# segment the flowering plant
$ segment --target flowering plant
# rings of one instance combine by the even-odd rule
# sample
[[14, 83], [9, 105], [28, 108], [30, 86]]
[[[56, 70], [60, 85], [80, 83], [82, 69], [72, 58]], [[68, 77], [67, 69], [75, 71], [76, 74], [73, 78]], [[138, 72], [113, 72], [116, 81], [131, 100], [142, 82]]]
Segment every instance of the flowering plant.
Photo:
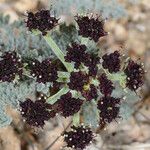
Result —
[[92, 14], [82, 15], [76, 15], [75, 17], [77, 32], [79, 37], [66, 46], [66, 51], [60, 49], [52, 35], [54, 31], [59, 25], [59, 19], [48, 10], [41, 10], [35, 13], [27, 12], [26, 26], [34, 35], [38, 36], [42, 35], [43, 38], [47, 43], [56, 57], [51, 57], [41, 60], [34, 58], [23, 60], [20, 55], [15, 52], [6, 52], [1, 56], [0, 63], [1, 70], [0, 73], [0, 78], [1, 82], [18, 82], [27, 78], [41, 84], [49, 84], [49, 88], [48, 93], [42, 93], [37, 91], [34, 93], [35, 101], [28, 97], [26, 99], [19, 102], [19, 108], [22, 116], [29, 125], [37, 127], [44, 127], [45, 122], [59, 114], [64, 117], [72, 117], [72, 122], [71, 131], [65, 131], [63, 134], [64, 140], [67, 144], [67, 146], [76, 149], [83, 149], [92, 142], [95, 136], [92, 129], [99, 127], [105, 127], [108, 123], [119, 120], [120, 118], [124, 118], [123, 114], [125, 111], [129, 103], [133, 104], [131, 96], [136, 97], [136, 91], [144, 84], [144, 71], [143, 64], [137, 63], [130, 58], [127, 58], [118, 51], [100, 56], [94, 51], [89, 51], [90, 43], [94, 44], [94, 48], [98, 50], [97, 43], [101, 37], [107, 36], [107, 33], [104, 28], [105, 21], [100, 16]]

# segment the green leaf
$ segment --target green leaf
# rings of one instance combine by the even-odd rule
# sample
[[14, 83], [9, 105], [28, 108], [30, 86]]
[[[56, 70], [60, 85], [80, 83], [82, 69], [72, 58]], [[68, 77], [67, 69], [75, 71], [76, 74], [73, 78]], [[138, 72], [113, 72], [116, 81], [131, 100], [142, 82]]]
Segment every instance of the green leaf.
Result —
[[82, 112], [83, 118], [83, 122], [84, 124], [89, 126], [90, 124], [94, 129], [95, 127], [96, 129], [99, 124], [99, 110], [97, 108], [97, 103], [93, 100], [89, 102], [88, 101], [83, 104], [81, 114]]
[[119, 117], [120, 115], [122, 119], [125, 120], [129, 119], [129, 118], [132, 114], [134, 111], [133, 106], [128, 104], [129, 103], [123, 102], [120, 107]]
[[0, 113], [0, 128], [4, 127], [10, 124], [12, 120], [11, 117], [7, 116], [5, 112], [1, 106]]
[[41, 92], [47, 95], [51, 95], [50, 94], [49, 92], [51, 91], [49, 91], [50, 87], [52, 84], [50, 83], [45, 83], [47, 84], [41, 83], [36, 83], [36, 88], [38, 92]]
[[123, 89], [124, 88], [126, 87], [126, 74], [125, 76], [124, 72], [120, 72], [111, 74], [106, 70], [104, 70], [110, 80], [115, 81], [119, 81], [119, 82]]
[[23, 57], [23, 59], [38, 59], [39, 56], [42, 56], [43, 60], [44, 59], [48, 57], [54, 57], [54, 55], [52, 55], [52, 52], [48, 45], [49, 44], [46, 44], [45, 40], [41, 38], [41, 35], [37, 36], [36, 36], [30, 32], [27, 32], [27, 28], [26, 28], [23, 20], [21, 20], [11, 23], [8, 22], [10, 21], [3, 16], [0, 16], [0, 28], [1, 32], [0, 37], [0, 46], [1, 52], [12, 51], [14, 50], [14, 46], [15, 47], [15, 51]]
[[122, 118], [124, 119], [128, 119], [131, 115], [135, 109], [134, 108], [134, 104], [140, 100], [141, 99], [140, 96], [138, 96], [135, 92], [130, 90], [131, 89], [126, 88], [125, 90], [120, 87], [120, 85], [116, 83], [115, 85], [117, 85], [114, 87], [117, 87], [113, 90], [112, 95], [114, 97], [121, 98], [120, 113], [119, 113]]
[[2, 83], [0, 83], [0, 127], [7, 125], [11, 123], [11, 119], [5, 112], [5, 107], [8, 105], [13, 108], [17, 109], [19, 106], [19, 101], [25, 101], [25, 100], [27, 97], [35, 94], [35, 82], [33, 82], [30, 80], [31, 81], [27, 81], [21, 82], [17, 84], [4, 82]]
[[133, 104], [140, 100], [141, 99], [139, 95], [138, 95], [133, 91], [131, 91], [131, 90], [127, 88], [123, 89], [118, 83], [115, 83], [115, 89], [113, 90], [112, 95], [113, 97], [124, 98], [127, 103], [132, 105]]
[[[70, 16], [72, 17], [77, 14], [81, 13], [90, 12], [97, 12], [97, 13], [101, 12], [101, 15], [105, 17], [106, 18], [120, 18], [124, 16], [126, 16], [127, 13], [125, 9], [124, 5], [116, 0], [81, 0], [50, 0], [49, 7], [53, 6], [53, 8], [59, 16], [60, 15], [66, 15], [70, 17]], [[72, 9], [73, 8], [75, 9]]]

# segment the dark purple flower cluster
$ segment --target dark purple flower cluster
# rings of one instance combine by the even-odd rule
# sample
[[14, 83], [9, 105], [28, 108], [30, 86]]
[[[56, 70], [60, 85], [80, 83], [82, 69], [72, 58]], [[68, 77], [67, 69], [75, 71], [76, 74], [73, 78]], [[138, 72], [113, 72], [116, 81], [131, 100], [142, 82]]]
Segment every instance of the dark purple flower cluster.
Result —
[[59, 110], [62, 116], [67, 117], [71, 116], [78, 112], [80, 110], [82, 103], [83, 105], [83, 100], [79, 99], [73, 98], [71, 93], [69, 91], [68, 93], [61, 96], [57, 103], [58, 103]]
[[75, 68], [78, 69], [81, 64], [83, 64], [88, 67], [89, 71], [89, 76], [95, 77], [97, 74], [98, 70], [98, 66], [97, 66], [100, 62], [100, 57], [98, 57], [98, 56], [94, 54], [90, 54], [87, 52], [86, 51], [87, 47], [85, 45], [81, 45], [76, 43], [72, 43], [72, 45], [67, 47], [67, 53], [65, 57], [65, 60], [68, 62], [74, 62], [75, 64]]
[[84, 85], [88, 84], [89, 80], [89, 76], [88, 75], [83, 73], [84, 72], [78, 71], [80, 72], [71, 72], [70, 78], [70, 82], [68, 84], [69, 88], [73, 90], [82, 91], [84, 89]]
[[[52, 82], [51, 93], [52, 97], [55, 93], [59, 94], [58, 91], [63, 85], [67, 86], [68, 90], [75, 90], [83, 98], [73, 98], [71, 91], [64, 93], [59, 97], [53, 105], [46, 103], [47, 98], [42, 94], [37, 94], [36, 101], [34, 102], [28, 98], [25, 102], [20, 102], [21, 114], [26, 120], [29, 125], [43, 127], [46, 121], [54, 117], [56, 113], [60, 113], [64, 117], [74, 116], [73, 115], [80, 111], [84, 102], [98, 99], [97, 104], [97, 109], [99, 110], [100, 122], [102, 126], [113, 121], [120, 117], [119, 115], [121, 100], [120, 98], [111, 97], [112, 92], [115, 88], [112, 81], [107, 78], [107, 74], [103, 73], [99, 76], [98, 72], [100, 60], [99, 56], [92, 53], [87, 52], [87, 47], [83, 44], [78, 44], [77, 42], [73, 42], [72, 44], [67, 47], [67, 52], [65, 57], [63, 57], [67, 63], [74, 62], [74, 70], [71, 72], [63, 73], [62, 78], [60, 76], [62, 75], [57, 73], [57, 69], [65, 70], [64, 66], [60, 66], [66, 63], [64, 62], [60, 65], [60, 62], [54, 61], [54, 63], [49, 59], [44, 60], [41, 62], [37, 60], [33, 60], [31, 64], [27, 68], [29, 67], [32, 77], [35, 77], [37, 82], [42, 83]], [[107, 34], [104, 29], [104, 20], [100, 20], [99, 16], [81, 16], [77, 15], [75, 19], [78, 25], [78, 33], [83, 37], [88, 38], [93, 41], [98, 42], [99, 39]], [[46, 35], [48, 31], [53, 29], [58, 23], [58, 19], [52, 16], [49, 10], [42, 10], [35, 13], [28, 12], [28, 17], [26, 23], [26, 25], [30, 31], [38, 30], [42, 32], [42, 35]], [[93, 139], [93, 134], [90, 128], [82, 126], [77, 127], [71, 126], [72, 130], [68, 132], [64, 131], [64, 139], [67, 144], [67, 146], [76, 149], [84, 149]], [[14, 80], [16, 74], [20, 76], [22, 73], [22, 64], [20, 60], [16, 55], [16, 53], [7, 53], [1, 57], [0, 64], [1, 69], [0, 74], [0, 80], [5, 81], [10, 81]], [[133, 61], [129, 61], [128, 65], [123, 70], [127, 77], [126, 86], [130, 89], [134, 91], [143, 85], [143, 79], [144, 71], [141, 65], [138, 64]], [[116, 73], [121, 71], [121, 57], [120, 52], [116, 51], [109, 54], [102, 55], [102, 67], [103, 72]], [[100, 98], [99, 92], [101, 92], [103, 96]], [[58, 82], [58, 75], [60, 80]]]
[[127, 80], [126, 85], [128, 88], [134, 91], [136, 90], [143, 85], [144, 81], [144, 70], [141, 65], [134, 62], [135, 61], [130, 60], [127, 66], [124, 71], [127, 76]]
[[99, 79], [100, 85], [99, 85], [101, 93], [106, 96], [112, 95], [111, 94], [114, 88], [112, 81], [107, 78], [106, 74], [103, 73], [98, 79]]
[[57, 76], [57, 67], [52, 64], [50, 59], [47, 59], [45, 60], [41, 62], [40, 62], [37, 60], [32, 61], [31, 65], [30, 63], [29, 65], [30, 71], [31, 69], [31, 74], [32, 76], [37, 78], [36, 80], [38, 81], [36, 82], [43, 83], [56, 81], [58, 77]]
[[37, 100], [34, 102], [32, 100], [28, 99], [26, 101], [22, 102], [20, 102], [20, 108], [21, 114], [25, 119], [28, 124], [32, 126], [41, 127], [43, 127], [45, 123], [45, 121], [48, 121], [49, 119], [54, 117], [55, 115], [51, 109], [52, 108], [50, 104], [46, 103], [46, 100], [45, 99]]
[[97, 66], [100, 62], [100, 57], [96, 55], [92, 54], [91, 53], [87, 64], [87, 65], [89, 69], [89, 75], [93, 77], [95, 77], [97, 74], [98, 70], [98, 66]]
[[120, 69], [121, 64], [119, 63], [121, 62], [120, 59], [120, 53], [118, 51], [114, 51], [116, 52], [109, 54], [105, 54], [102, 58], [103, 60], [102, 65], [104, 69], [109, 69], [107, 70], [111, 73], [115, 73], [119, 71]]
[[87, 101], [91, 101], [93, 99], [97, 99], [98, 95], [97, 91], [97, 87], [96, 87], [92, 84], [91, 84], [89, 89], [87, 90], [82, 91], [82, 92], [83, 97], [85, 97]]
[[72, 129], [72, 131], [66, 132], [64, 132], [64, 140], [67, 144], [67, 147], [72, 147], [70, 148], [78, 149], [82, 150], [92, 142], [93, 138], [94, 138], [93, 133], [89, 127], [81, 126], [77, 127], [73, 126], [71, 127]]
[[72, 45], [67, 47], [67, 53], [65, 57], [65, 60], [68, 62], [75, 62], [75, 68], [80, 68], [78, 67], [82, 64], [80, 63], [86, 64], [86, 63], [89, 58], [88, 58], [89, 56], [86, 52], [86, 47], [85, 45], [81, 45], [76, 43], [72, 43]]
[[85, 16], [76, 16], [75, 19], [79, 27], [79, 32], [78, 30], [80, 36], [86, 37], [92, 39], [96, 42], [98, 42], [99, 38], [107, 35], [107, 32], [104, 31], [104, 20], [99, 20], [99, 17], [95, 17], [91, 16], [93, 17]]
[[57, 19], [53, 16], [51, 15], [50, 10], [41, 10], [35, 13], [35, 14], [31, 12], [27, 12], [28, 16], [27, 15], [26, 26], [28, 27], [29, 31], [36, 30], [37, 30], [41, 31], [43, 35], [46, 35], [48, 31], [49, 31], [55, 27], [58, 23], [58, 19]]
[[109, 123], [118, 118], [119, 118], [119, 109], [120, 99], [118, 98], [116, 98], [108, 96], [105, 96], [101, 98], [98, 102], [98, 108], [100, 111], [100, 124], [102, 125], [106, 123]]
[[20, 57], [16, 55], [18, 54], [15, 52], [5, 52], [3, 56], [0, 57], [1, 58], [0, 61], [0, 81], [5, 82], [5, 81], [10, 82], [14, 80], [17, 74], [20, 78], [22, 76], [23, 68], [23, 64]]

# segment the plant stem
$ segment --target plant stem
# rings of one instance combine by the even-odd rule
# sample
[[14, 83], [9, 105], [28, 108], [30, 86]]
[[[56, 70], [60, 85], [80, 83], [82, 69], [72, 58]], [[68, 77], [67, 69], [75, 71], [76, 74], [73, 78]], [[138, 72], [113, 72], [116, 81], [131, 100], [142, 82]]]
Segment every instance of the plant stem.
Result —
[[64, 94], [66, 94], [69, 90], [70, 89], [66, 86], [64, 86], [61, 90], [54, 95], [48, 98], [47, 101], [48, 103], [53, 104]]
[[69, 72], [57, 71], [58, 75], [58, 77], [63, 78], [70, 78], [70, 73]]
[[72, 72], [73, 70], [73, 66], [71, 63], [65, 62], [64, 55], [64, 54], [60, 49], [55, 42], [48, 33], [45, 37], [44, 35], [44, 38], [48, 44], [51, 48], [54, 53], [58, 58], [64, 65], [68, 71], [68, 72]]
[[87, 45], [87, 44], [89, 40], [88, 38], [82, 37], [81, 40], [81, 44]]
[[74, 126], [78, 126], [80, 122], [80, 111], [78, 112], [75, 114], [74, 113], [73, 120], [73, 124]]

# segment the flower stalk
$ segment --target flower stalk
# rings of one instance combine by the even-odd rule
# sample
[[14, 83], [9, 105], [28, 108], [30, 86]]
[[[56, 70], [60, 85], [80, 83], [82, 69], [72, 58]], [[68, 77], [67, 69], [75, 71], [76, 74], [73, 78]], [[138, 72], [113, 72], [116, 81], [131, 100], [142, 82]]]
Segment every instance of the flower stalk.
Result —
[[73, 71], [73, 65], [70, 63], [65, 62], [64, 55], [64, 54], [60, 49], [53, 39], [51, 37], [49, 34], [45, 34], [47, 35], [43, 36], [45, 40], [51, 48], [54, 53], [58, 58], [64, 65], [68, 71], [69, 72]]
[[80, 111], [78, 112], [75, 114], [74, 113], [73, 120], [73, 125], [75, 126], [79, 126], [80, 122]]
[[48, 98], [47, 101], [49, 104], [54, 104], [56, 101], [57, 103], [57, 101], [62, 95], [66, 94], [69, 90], [70, 89], [66, 86], [63, 87], [63, 88], [54, 95]]
[[81, 40], [81, 44], [87, 45], [87, 44], [89, 40], [88, 38], [82, 37]]

